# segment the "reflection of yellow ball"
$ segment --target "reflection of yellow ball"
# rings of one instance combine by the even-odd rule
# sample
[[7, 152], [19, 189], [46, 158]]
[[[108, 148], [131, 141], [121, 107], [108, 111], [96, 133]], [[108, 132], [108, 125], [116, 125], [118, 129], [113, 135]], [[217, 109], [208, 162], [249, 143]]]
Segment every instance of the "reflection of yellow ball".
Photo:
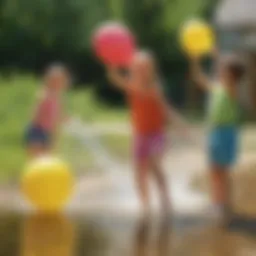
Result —
[[75, 247], [74, 238], [75, 240], [74, 226], [70, 220], [61, 215], [55, 214], [50, 214], [45, 215], [40, 213], [33, 216], [30, 216], [24, 220], [23, 225], [23, 230], [21, 240], [21, 255], [26, 256], [69, 256], [74, 255]]
[[59, 159], [51, 157], [42, 157], [33, 161], [27, 166], [24, 174], [22, 178], [22, 189], [25, 195], [30, 202], [37, 208], [42, 211], [58, 211], [64, 206], [68, 199], [72, 191], [73, 187], [73, 178], [71, 174], [67, 165]]
[[180, 38], [183, 49], [190, 55], [197, 55], [195, 56], [206, 54], [210, 52], [213, 48], [215, 39], [214, 34], [210, 26], [205, 23], [198, 20], [193, 20], [186, 23], [185, 23], [181, 31]]

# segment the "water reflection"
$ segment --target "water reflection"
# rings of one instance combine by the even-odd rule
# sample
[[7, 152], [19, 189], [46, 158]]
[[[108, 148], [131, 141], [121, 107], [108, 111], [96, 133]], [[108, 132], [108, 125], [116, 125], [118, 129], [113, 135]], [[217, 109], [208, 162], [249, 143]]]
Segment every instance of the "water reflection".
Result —
[[[158, 256], [177, 255], [187, 255], [194, 256], [198, 255], [211, 256], [233, 256], [256, 255], [255, 233], [256, 229], [256, 219], [240, 216], [234, 216], [227, 228], [211, 223], [206, 224], [204, 219], [202, 222], [193, 218], [189, 221], [187, 216], [185, 223], [183, 223], [187, 228], [182, 225], [175, 225], [171, 227], [167, 222], [161, 222], [158, 226], [153, 223], [145, 220], [141, 220], [136, 230], [134, 237], [135, 238], [133, 252], [131, 255], [140, 256], [144, 256], [153, 255]], [[180, 222], [184, 221], [183, 217]], [[192, 223], [194, 225], [187, 225]]]
[[99, 220], [97, 217], [96, 219], [92, 218], [91, 220], [81, 218], [83, 219], [79, 220], [76, 220], [77, 226], [76, 232], [77, 236], [76, 235], [77, 252], [76, 256], [101, 256], [110, 255], [108, 254], [113, 248], [115, 249], [115, 245], [111, 244], [113, 238], [112, 237], [112, 233], [111, 231], [107, 231], [102, 227], [98, 224]]
[[7, 212], [9, 213], [1, 213], [0, 218], [0, 238], [1, 236], [0, 245], [0, 255], [7, 256], [14, 256], [19, 255], [19, 247], [20, 241], [18, 235], [20, 233], [21, 223], [21, 219], [22, 219], [19, 215], [11, 213]]
[[159, 256], [169, 255], [168, 252], [171, 253], [170, 251], [171, 249], [171, 226], [167, 219], [166, 221], [164, 218], [160, 224], [160, 228], [159, 230], [157, 247], [158, 253]]
[[134, 254], [134, 256], [146, 256], [150, 255], [150, 252], [154, 252], [154, 255], [159, 256], [161, 256], [170, 255], [171, 251], [171, 227], [169, 223], [166, 219], [161, 220], [156, 227], [147, 219], [141, 219], [138, 224], [137, 229], [135, 233]]
[[43, 215], [37, 214], [28, 217], [24, 220], [23, 229], [21, 233], [21, 256], [30, 256], [34, 255], [39, 256], [73, 256], [75, 252], [75, 248], [74, 227], [67, 217], [62, 215]]
[[38, 215], [29, 216], [24, 218], [18, 215], [9, 214], [0, 216], [0, 234], [1, 238], [0, 247], [0, 255], [7, 256], [93, 256], [150, 256], [166, 256], [171, 255], [175, 256], [184, 255], [195, 256], [199, 255], [208, 256], [235, 256], [256, 255], [255, 231], [256, 227], [256, 220], [240, 216], [235, 216], [232, 220], [228, 228], [223, 228], [213, 223], [207, 223], [199, 217], [191, 216], [175, 216], [172, 221], [172, 226], [164, 219], [160, 220], [157, 218], [152, 220], [142, 219], [137, 222], [135, 218], [126, 218], [122, 217], [118, 218], [102, 213], [99, 215], [73, 217], [72, 221], [67, 217], [60, 215], [52, 215], [50, 216]]

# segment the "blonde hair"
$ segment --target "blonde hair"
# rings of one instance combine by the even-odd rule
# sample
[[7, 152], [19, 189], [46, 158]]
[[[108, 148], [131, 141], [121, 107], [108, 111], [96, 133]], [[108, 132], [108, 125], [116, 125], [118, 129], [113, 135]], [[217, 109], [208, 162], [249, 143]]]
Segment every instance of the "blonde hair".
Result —
[[68, 69], [64, 64], [59, 63], [55, 63], [46, 68], [44, 75], [44, 79], [47, 84], [48, 79], [54, 75], [57, 74], [61, 74], [68, 78], [69, 84], [71, 81], [71, 75]]
[[142, 49], [135, 54], [135, 58], [140, 60], [143, 61], [149, 62], [152, 65], [153, 69], [153, 76], [156, 81], [160, 81], [160, 74], [156, 58], [154, 54], [151, 50], [143, 49]]
[[155, 56], [154, 56], [153, 52], [149, 50], [144, 49], [139, 51], [135, 54], [135, 57], [138, 59], [146, 60], [151, 62], [155, 64], [156, 62]]

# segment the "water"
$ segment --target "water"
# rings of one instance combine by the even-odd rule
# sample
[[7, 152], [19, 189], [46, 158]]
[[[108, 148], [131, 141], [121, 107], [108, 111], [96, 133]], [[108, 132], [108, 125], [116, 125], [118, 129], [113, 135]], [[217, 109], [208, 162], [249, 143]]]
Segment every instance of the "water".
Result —
[[[209, 207], [210, 202], [206, 194], [192, 190], [189, 183], [196, 169], [202, 168], [202, 154], [198, 154], [195, 148], [186, 152], [177, 150], [173, 151], [165, 163], [165, 167], [174, 209], [173, 215], [166, 219], [162, 219], [157, 210], [156, 192], [153, 186], [151, 190], [155, 200], [153, 217], [149, 220], [140, 219], [138, 211], [138, 202], [135, 194], [131, 167], [117, 162], [100, 143], [89, 134], [81, 133], [87, 135], [81, 141], [91, 149], [95, 155], [96, 163], [105, 172], [86, 175], [77, 182], [76, 191], [68, 208], [65, 215], [56, 215], [46, 216], [30, 212], [20, 197], [20, 193], [7, 194], [2, 198], [5, 206], [9, 204], [11, 210], [1, 212], [0, 217], [0, 256], [107, 256], [196, 256], [200, 255], [207, 256], [250, 256], [256, 255], [256, 220], [245, 216], [234, 216], [226, 227], [222, 227], [212, 220], [211, 216], [206, 212]], [[239, 205], [245, 201], [240, 199]], [[251, 198], [247, 194], [247, 199]]]
[[[131, 166], [119, 162], [104, 146], [98, 138], [96, 130], [89, 129], [78, 119], [72, 121], [67, 130], [71, 135], [78, 137], [81, 143], [91, 151], [95, 161], [96, 166], [103, 171], [100, 175], [87, 176], [79, 180], [76, 186], [76, 195], [69, 208], [75, 211], [84, 210], [85, 206], [87, 210], [92, 210], [114, 211], [120, 214], [134, 214], [139, 207], [135, 193], [133, 171]], [[195, 159], [195, 154], [191, 156], [186, 152], [180, 152], [176, 142], [175, 150], [176, 154], [172, 154], [166, 158], [165, 169], [172, 169], [173, 176], [170, 172], [166, 173], [166, 177], [171, 188], [171, 195], [174, 207], [180, 212], [203, 211], [209, 205], [209, 201], [206, 195], [199, 194], [189, 188], [189, 184], [191, 177], [194, 173], [194, 169], [201, 168], [199, 164], [203, 163], [202, 159]], [[155, 188], [151, 185], [151, 190], [154, 197], [154, 208], [156, 208], [157, 201]], [[184, 155], [186, 155], [186, 162], [184, 162]], [[191, 165], [187, 163], [192, 163]]]
[[[33, 215], [21, 216], [11, 213], [1, 214], [0, 221], [1, 232], [0, 251], [0, 255], [16, 256], [20, 255], [25, 256], [54, 256], [58, 255], [67, 256], [82, 256], [86, 255], [93, 256], [131, 256], [166, 255], [180, 256], [184, 255], [193, 256], [201, 255], [208, 256], [239, 256], [256, 255], [255, 233], [251, 233], [252, 230], [246, 229], [246, 219], [235, 220], [228, 228], [222, 228], [210, 223], [206, 223], [201, 219], [194, 216], [180, 217], [176, 215], [172, 222], [156, 218], [149, 222], [145, 220], [137, 218], [122, 218], [102, 213], [80, 216], [67, 216], [59, 215], [45, 216], [34, 214]], [[256, 221], [247, 220], [248, 227], [252, 225]]]

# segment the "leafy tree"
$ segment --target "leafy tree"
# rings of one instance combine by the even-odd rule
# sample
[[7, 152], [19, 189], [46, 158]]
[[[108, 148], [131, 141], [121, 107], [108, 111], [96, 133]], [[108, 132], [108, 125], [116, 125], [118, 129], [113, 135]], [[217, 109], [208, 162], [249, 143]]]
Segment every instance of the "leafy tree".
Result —
[[102, 68], [96, 60], [91, 49], [91, 35], [95, 27], [105, 20], [119, 20], [128, 24], [136, 35], [140, 45], [154, 51], [157, 56], [168, 85], [167, 90], [174, 94], [174, 98], [181, 103], [184, 92], [184, 79], [186, 71], [186, 62], [179, 49], [178, 34], [179, 28], [183, 21], [193, 16], [210, 15], [216, 1], [211, 0], [90, 0], [0, 0], [0, 52], [1, 56], [0, 65], [1, 70], [17, 68], [26, 69], [30, 71], [37, 71], [54, 60], [62, 60], [69, 64], [76, 72], [77, 77], [87, 83], [99, 84], [97, 91], [107, 99], [115, 98], [112, 93], [105, 93], [106, 86], [101, 84], [106, 82], [103, 75]]

